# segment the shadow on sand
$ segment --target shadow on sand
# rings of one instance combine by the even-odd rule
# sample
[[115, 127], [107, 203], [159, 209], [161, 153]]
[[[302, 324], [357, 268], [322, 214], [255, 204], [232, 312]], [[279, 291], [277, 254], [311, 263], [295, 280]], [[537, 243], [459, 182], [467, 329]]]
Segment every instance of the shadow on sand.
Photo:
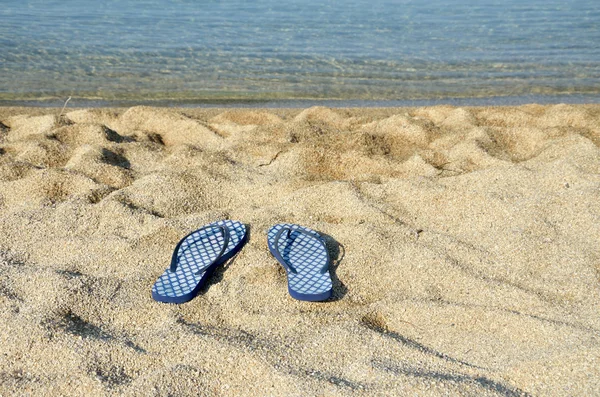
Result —
[[330, 272], [333, 284], [333, 296], [326, 301], [327, 302], [337, 301], [342, 299], [346, 295], [348, 290], [344, 283], [337, 277], [337, 270], [345, 256], [345, 247], [337, 241], [332, 236], [322, 233], [318, 233], [321, 235], [325, 242], [331, 259]]

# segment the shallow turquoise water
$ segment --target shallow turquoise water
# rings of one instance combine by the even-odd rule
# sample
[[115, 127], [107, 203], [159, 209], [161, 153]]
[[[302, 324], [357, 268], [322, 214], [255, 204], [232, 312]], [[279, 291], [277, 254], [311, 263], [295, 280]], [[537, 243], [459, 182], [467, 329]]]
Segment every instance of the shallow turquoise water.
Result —
[[427, 2], [371, 0], [323, 1], [236, 1], [148, 0], [134, 1], [30, 0], [3, 0], [0, 9], [0, 104], [28, 102], [54, 104], [72, 95], [74, 103], [132, 103], [152, 101], [169, 104], [223, 103], [247, 101], [301, 102], [319, 99], [378, 103], [431, 102], [466, 98], [506, 102], [600, 101], [600, 3], [596, 0], [550, 1], [454, 1], [432, 0]]

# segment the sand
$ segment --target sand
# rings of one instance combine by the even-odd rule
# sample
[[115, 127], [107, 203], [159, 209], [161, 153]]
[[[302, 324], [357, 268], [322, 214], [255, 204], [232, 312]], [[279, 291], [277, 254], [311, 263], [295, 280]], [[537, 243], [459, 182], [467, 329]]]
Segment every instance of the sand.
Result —
[[[0, 108], [0, 395], [241, 395], [600, 395], [600, 105], [459, 108], [450, 106], [385, 109], [171, 109], [143, 107], [124, 109], [68, 109], [59, 117], [60, 109]], [[228, 218], [243, 221], [250, 229], [250, 241], [232, 261], [215, 273], [196, 299], [182, 305], [161, 304], [151, 300], [151, 285], [168, 265], [174, 244], [189, 232], [209, 222]], [[324, 232], [333, 261], [334, 299], [323, 303], [299, 302], [288, 296], [285, 272], [268, 252], [265, 232], [277, 222], [294, 222]]]

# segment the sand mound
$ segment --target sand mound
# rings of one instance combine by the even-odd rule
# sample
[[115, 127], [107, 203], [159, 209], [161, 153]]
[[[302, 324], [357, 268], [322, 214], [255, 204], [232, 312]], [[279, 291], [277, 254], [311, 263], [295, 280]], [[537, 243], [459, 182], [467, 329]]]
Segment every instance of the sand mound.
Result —
[[[600, 238], [600, 105], [527, 106], [512, 108], [327, 109], [271, 110], [160, 109], [150, 108], [73, 110], [58, 118], [61, 109], [0, 109], [0, 285], [1, 395], [301, 395], [595, 395], [600, 393]], [[150, 298], [150, 287], [169, 262], [173, 247], [185, 234], [209, 222], [224, 218], [239, 219], [250, 227], [250, 241], [227, 267], [216, 272], [197, 299], [180, 306], [160, 304]], [[302, 224], [324, 232], [333, 262], [334, 300], [320, 304], [294, 301], [287, 293], [285, 273], [267, 251], [265, 233], [272, 224], [285, 221]]]
[[3, 130], [6, 132], [9, 128], [10, 132], [5, 139], [12, 141], [21, 140], [29, 136], [40, 135], [51, 132], [50, 131], [59, 125], [59, 120], [57, 116], [53, 115], [35, 116], [18, 115], [8, 118], [3, 124]]
[[282, 122], [282, 119], [277, 115], [264, 111], [257, 111], [237, 109], [234, 110], [226, 111], [219, 114], [211, 119], [210, 122], [214, 124], [228, 123], [232, 123], [240, 125], [259, 125], [278, 124]]
[[174, 146], [180, 144], [196, 145], [203, 148], [217, 149], [221, 144], [221, 140], [218, 134], [217, 134], [202, 123], [181, 113], [177, 113], [145, 107], [135, 107], [128, 110], [120, 117], [117, 125], [123, 129], [147, 135], [156, 136], [155, 140], [158, 140], [168, 146]]

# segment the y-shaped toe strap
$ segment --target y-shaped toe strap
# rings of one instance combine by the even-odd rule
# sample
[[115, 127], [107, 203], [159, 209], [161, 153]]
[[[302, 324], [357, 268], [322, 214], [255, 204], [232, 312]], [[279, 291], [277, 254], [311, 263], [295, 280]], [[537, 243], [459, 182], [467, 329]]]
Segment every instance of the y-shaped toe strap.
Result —
[[228, 228], [226, 226], [218, 225], [208, 225], [191, 233], [187, 236], [182, 239], [177, 245], [173, 253], [171, 262], [170, 267], [170, 272], [176, 272], [178, 260], [181, 254], [188, 250], [193, 244], [201, 240], [207, 236], [205, 235], [199, 236], [199, 237], [188, 243], [187, 247], [180, 252], [179, 251], [181, 246], [186, 240], [190, 236], [196, 233], [199, 233], [205, 230], [212, 229], [219, 229], [223, 236], [223, 245], [219, 253], [214, 260], [207, 265], [198, 270], [195, 274], [201, 274], [209, 267], [216, 263], [221, 257], [225, 251], [229, 243], [230, 235]]
[[325, 251], [327, 258], [325, 265], [320, 269], [320, 273], [323, 274], [327, 272], [329, 268], [329, 254], [326, 246], [323, 240], [314, 234], [302, 229], [298, 228], [293, 229], [288, 227], [282, 227], [278, 232], [275, 237], [273, 242], [275, 251], [279, 256], [282, 260], [282, 263], [288, 272], [295, 274], [299, 272], [289, 263], [285, 260], [283, 256], [279, 250], [279, 240], [285, 231], [287, 234], [286, 238], [289, 239], [291, 238], [291, 232], [297, 232], [304, 235], [317, 240], [321, 245]]

